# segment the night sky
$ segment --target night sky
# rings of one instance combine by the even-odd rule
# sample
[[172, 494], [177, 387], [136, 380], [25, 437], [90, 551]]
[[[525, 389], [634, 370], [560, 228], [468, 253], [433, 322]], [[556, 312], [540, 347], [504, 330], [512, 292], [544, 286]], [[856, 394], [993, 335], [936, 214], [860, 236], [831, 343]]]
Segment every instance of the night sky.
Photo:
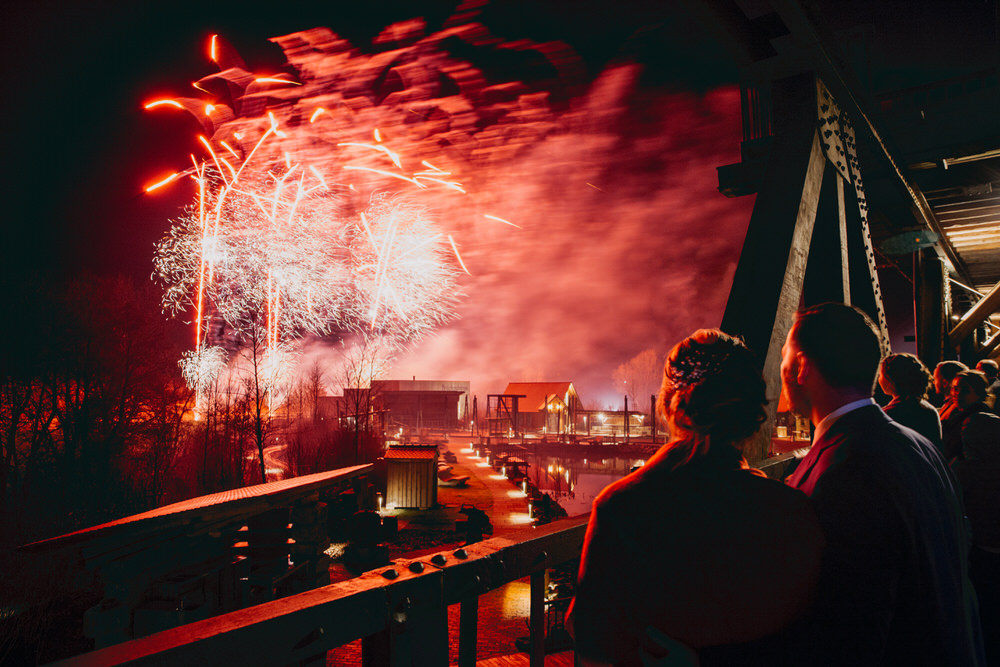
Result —
[[[570, 380], [579, 383], [584, 401], [609, 402], [613, 368], [649, 346], [664, 351], [694, 328], [718, 325], [753, 199], [727, 200], [715, 191], [715, 167], [739, 160], [739, 106], [734, 69], [725, 51], [708, 39], [699, 25], [660, 2], [626, 2], [499, 2], [483, 7], [475, 18], [501, 40], [561, 41], [576, 53], [583, 68], [554, 101], [575, 110], [574, 137], [543, 146], [526, 160], [522, 180], [504, 180], [505, 215], [529, 222], [521, 235], [470, 247], [473, 273], [458, 320], [402, 359], [397, 375], [473, 380], [476, 392], [499, 391], [507, 380]], [[319, 26], [328, 27], [364, 51], [384, 26], [413, 16], [413, 2], [297, 4], [279, 14], [275, 3], [96, 3], [91, 6], [52, 2], [7, 3], [3, 42], [7, 89], [2, 149], [5, 159], [4, 275], [14, 285], [43, 276], [56, 281], [87, 271], [149, 280], [154, 245], [189, 198], [183, 187], [154, 197], [141, 193], [144, 185], [188, 163], [197, 128], [187, 115], [143, 112], [142, 104], [160, 96], [193, 94], [189, 83], [216, 70], [205, 54], [208, 37], [216, 32], [232, 43], [256, 73], [282, 72], [284, 56], [267, 38]], [[455, 11], [456, 2], [423, 2], [420, 11], [432, 33]], [[478, 64], [508, 79], [518, 64], [486, 58]], [[552, 159], [560, 172], [578, 179], [552, 178]], [[582, 128], [579, 108], [594, 121]]]

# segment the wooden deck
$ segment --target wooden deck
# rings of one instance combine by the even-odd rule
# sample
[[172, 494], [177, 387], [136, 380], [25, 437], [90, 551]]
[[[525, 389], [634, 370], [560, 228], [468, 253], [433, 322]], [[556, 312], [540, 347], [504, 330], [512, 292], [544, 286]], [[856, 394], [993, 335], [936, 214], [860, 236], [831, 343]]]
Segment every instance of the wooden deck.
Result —
[[[477, 667], [524, 667], [529, 665], [529, 655], [526, 653], [518, 653], [510, 655], [496, 657], [476, 662]], [[574, 667], [574, 654], [571, 650], [546, 655], [544, 663], [547, 667]]]

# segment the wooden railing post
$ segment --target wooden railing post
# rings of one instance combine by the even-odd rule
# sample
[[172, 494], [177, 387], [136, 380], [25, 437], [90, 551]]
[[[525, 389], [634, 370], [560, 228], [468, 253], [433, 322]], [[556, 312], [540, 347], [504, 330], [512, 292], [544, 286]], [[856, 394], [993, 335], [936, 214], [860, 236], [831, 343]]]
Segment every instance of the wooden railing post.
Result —
[[459, 667], [475, 667], [477, 654], [478, 628], [478, 596], [474, 596], [460, 603], [459, 638], [459, 654], [458, 661]]
[[530, 667], [544, 667], [545, 647], [545, 569], [530, 574], [530, 643]]

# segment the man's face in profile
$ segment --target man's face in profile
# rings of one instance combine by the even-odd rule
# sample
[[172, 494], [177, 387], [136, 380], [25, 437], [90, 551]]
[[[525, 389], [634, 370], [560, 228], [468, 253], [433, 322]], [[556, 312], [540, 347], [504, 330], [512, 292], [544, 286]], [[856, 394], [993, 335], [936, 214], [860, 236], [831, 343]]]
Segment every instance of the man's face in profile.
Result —
[[788, 400], [792, 411], [804, 417], [808, 417], [811, 411], [811, 406], [803, 386], [799, 383], [799, 377], [803, 356], [795, 340], [796, 324], [790, 330], [782, 349], [782, 360], [780, 370], [782, 382], [782, 390]]
[[935, 391], [939, 395], [944, 395], [951, 389], [943, 376], [940, 368], [936, 368], [933, 372], [933, 383]]

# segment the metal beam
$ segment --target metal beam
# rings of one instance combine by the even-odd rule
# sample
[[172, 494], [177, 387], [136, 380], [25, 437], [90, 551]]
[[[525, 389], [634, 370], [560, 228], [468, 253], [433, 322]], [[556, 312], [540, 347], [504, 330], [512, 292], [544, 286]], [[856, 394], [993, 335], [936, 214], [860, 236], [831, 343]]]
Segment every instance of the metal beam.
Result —
[[[798, 0], [770, 0], [770, 4], [784, 23], [797, 37], [796, 42], [808, 49], [814, 57], [813, 66], [824, 83], [828, 86], [842, 108], [846, 107], [856, 126], [864, 130], [873, 141], [876, 151], [887, 164], [910, 199], [915, 217], [929, 229], [939, 235], [938, 247], [956, 273], [967, 282], [971, 282], [967, 268], [947, 238], [931, 207], [920, 189], [906, 177], [894, 157], [887, 140], [883, 138], [848, 81], [853, 78], [839, 65], [826, 46], [822, 37]], [[810, 63], [804, 63], [804, 68], [810, 67]]]
[[964, 315], [949, 333], [949, 342], [956, 347], [987, 318], [1000, 309], [1000, 283], [998, 283]]

